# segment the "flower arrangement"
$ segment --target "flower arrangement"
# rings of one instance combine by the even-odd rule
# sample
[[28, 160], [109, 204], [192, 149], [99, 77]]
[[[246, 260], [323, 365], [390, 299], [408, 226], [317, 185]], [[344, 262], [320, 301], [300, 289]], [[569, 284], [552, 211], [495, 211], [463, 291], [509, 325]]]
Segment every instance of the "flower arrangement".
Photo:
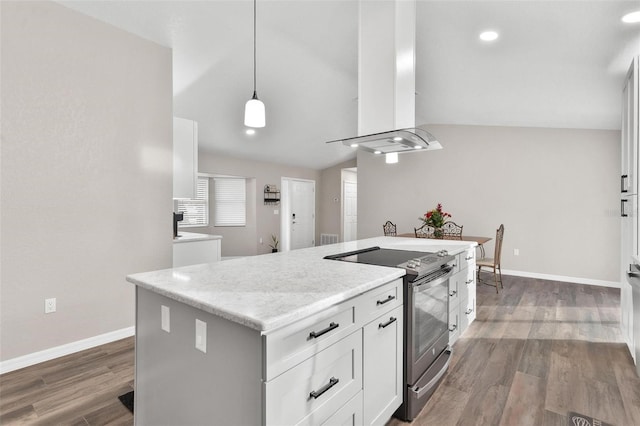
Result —
[[444, 224], [447, 218], [451, 218], [451, 214], [444, 212], [442, 208], [442, 204], [438, 203], [436, 208], [431, 210], [424, 214], [424, 216], [419, 218], [421, 220], [426, 224], [435, 228], [441, 228]]

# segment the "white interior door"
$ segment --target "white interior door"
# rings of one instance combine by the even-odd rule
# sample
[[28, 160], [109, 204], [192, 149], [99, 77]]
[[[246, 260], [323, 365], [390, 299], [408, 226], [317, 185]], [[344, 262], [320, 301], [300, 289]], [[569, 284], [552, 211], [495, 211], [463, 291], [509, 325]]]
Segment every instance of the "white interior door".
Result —
[[288, 183], [289, 208], [288, 209], [288, 219], [290, 234], [290, 249], [296, 249], [315, 246], [315, 181], [290, 179]]
[[357, 183], [353, 182], [345, 181], [343, 183], [343, 241], [351, 241], [357, 239]]

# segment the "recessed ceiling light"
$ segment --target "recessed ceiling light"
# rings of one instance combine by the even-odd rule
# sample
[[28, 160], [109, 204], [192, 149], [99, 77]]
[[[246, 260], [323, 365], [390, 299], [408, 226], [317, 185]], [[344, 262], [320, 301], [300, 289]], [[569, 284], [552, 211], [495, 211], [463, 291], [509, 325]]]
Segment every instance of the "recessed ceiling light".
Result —
[[350, 145], [353, 149], [354, 148], [358, 147], [358, 144], [357, 143], [353, 143]]
[[245, 133], [248, 135], [253, 135], [255, 134], [255, 130], [253, 129], [246, 129]]
[[374, 154], [381, 154], [381, 151], [376, 151], [378, 150], [374, 151]]
[[479, 36], [480, 39], [484, 41], [492, 41], [496, 40], [499, 36], [499, 34], [495, 31], [483, 31]]
[[636, 23], [640, 22], [640, 11], [636, 11], [627, 14], [623, 16], [621, 20], [625, 23]]
[[393, 140], [396, 141], [401, 141], [404, 139], [401, 137], [394, 137]]
[[415, 144], [414, 149], [418, 150], [424, 148], [420, 145], [416, 145]]

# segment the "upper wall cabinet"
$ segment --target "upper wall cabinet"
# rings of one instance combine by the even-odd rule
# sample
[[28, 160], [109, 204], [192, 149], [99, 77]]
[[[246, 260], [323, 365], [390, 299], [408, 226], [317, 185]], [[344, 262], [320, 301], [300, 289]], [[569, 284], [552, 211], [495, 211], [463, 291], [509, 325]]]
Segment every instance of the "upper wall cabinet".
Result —
[[622, 136], [621, 193], [628, 195], [632, 195], [637, 193], [638, 189], [638, 164], [639, 112], [639, 57], [635, 57], [627, 74], [623, 90], [622, 123], [621, 130]]
[[197, 176], [198, 166], [198, 127], [197, 122], [181, 118], [173, 117], [173, 198], [183, 198], [192, 199], [196, 197]]

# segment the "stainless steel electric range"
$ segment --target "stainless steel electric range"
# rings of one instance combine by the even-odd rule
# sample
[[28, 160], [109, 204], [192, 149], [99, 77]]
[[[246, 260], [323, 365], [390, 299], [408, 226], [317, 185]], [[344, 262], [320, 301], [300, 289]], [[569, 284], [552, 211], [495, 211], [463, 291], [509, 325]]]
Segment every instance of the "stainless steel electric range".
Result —
[[394, 415], [402, 420], [411, 421], [418, 414], [437, 387], [448, 368], [451, 351], [448, 345], [449, 304], [448, 282], [453, 270], [454, 257], [443, 251], [432, 253], [381, 248], [376, 246], [360, 250], [327, 256], [324, 258], [341, 261], [404, 268], [407, 273], [404, 278], [404, 361], [403, 365], [404, 381], [404, 396], [403, 403]]

